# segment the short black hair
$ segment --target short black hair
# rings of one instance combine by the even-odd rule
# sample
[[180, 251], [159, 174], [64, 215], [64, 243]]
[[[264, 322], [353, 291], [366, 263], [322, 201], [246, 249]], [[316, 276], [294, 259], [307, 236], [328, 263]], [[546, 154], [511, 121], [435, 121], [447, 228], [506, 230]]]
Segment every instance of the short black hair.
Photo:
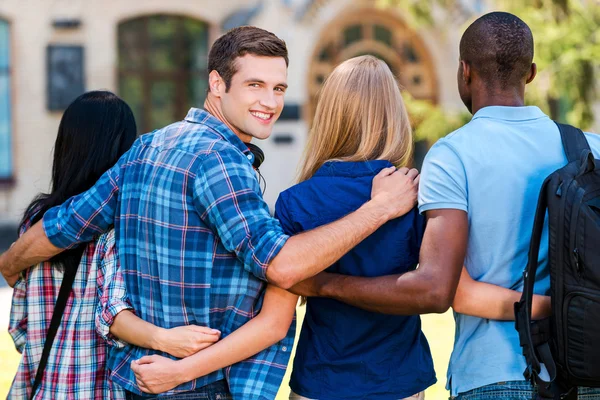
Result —
[[479, 75], [492, 84], [499, 84], [502, 89], [519, 83], [522, 79], [526, 78], [533, 61], [534, 50], [533, 35], [528, 25], [515, 15], [505, 12], [491, 12], [479, 18], [469, 26], [463, 35], [460, 42], [460, 58], [471, 66]]
[[274, 34], [268, 31], [252, 26], [242, 26], [230, 30], [215, 41], [209, 53], [208, 62], [208, 73], [216, 70], [225, 82], [226, 86], [226, 90], [229, 90], [233, 75], [237, 72], [236, 59], [247, 54], [258, 56], [275, 57], [283, 57], [287, 65], [289, 65], [288, 53], [285, 42]]

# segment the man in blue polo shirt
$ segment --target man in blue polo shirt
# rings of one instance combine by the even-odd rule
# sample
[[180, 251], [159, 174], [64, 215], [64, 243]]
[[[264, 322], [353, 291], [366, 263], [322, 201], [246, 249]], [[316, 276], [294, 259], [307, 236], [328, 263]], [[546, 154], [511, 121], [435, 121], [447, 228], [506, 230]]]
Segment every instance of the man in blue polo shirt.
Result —
[[[549, 174], [567, 163], [557, 125], [538, 108], [524, 105], [525, 86], [536, 76], [536, 66], [533, 62], [533, 38], [529, 26], [510, 13], [493, 12], [478, 19], [465, 31], [460, 43], [460, 61], [457, 78], [461, 98], [474, 117], [468, 124], [437, 142], [429, 152], [424, 162], [419, 192], [419, 209], [428, 220], [420, 255], [420, 266], [416, 271], [397, 276], [374, 278], [344, 277], [323, 273], [298, 287], [299, 294], [331, 297], [370, 310], [384, 313], [403, 314], [445, 311], [449, 297], [454, 297], [462, 264], [434, 257], [435, 253], [463, 254], [467, 271], [476, 281], [492, 284], [475, 305], [481, 310], [502, 303], [510, 308], [523, 286], [522, 272], [526, 264], [538, 195], [543, 181]], [[448, 371], [448, 387], [453, 397], [460, 399], [532, 399], [535, 389], [522, 377], [525, 366], [514, 322], [493, 320], [455, 313], [456, 325], [455, 344]], [[540, 261], [535, 289], [538, 294], [546, 294], [550, 284], [547, 262], [547, 228], [540, 249]], [[600, 135], [585, 134], [596, 158], [600, 157]], [[583, 388], [578, 393], [588, 399], [600, 399], [600, 391]]]
[[[469, 222], [469, 233], [465, 263], [466, 269], [474, 280], [522, 291], [522, 271], [526, 264], [531, 233], [539, 192], [544, 179], [567, 162], [557, 125], [537, 107], [524, 106], [524, 86], [535, 78], [536, 68], [533, 59], [533, 36], [527, 25], [517, 17], [507, 13], [495, 12], [482, 16], [465, 31], [460, 44], [460, 65], [458, 73], [458, 85], [461, 98], [474, 117], [468, 124], [437, 142], [426, 157], [420, 189], [419, 207], [422, 214], [439, 209], [456, 209], [466, 211]], [[457, 327], [454, 347], [448, 371], [448, 387], [452, 396], [473, 398], [532, 399], [532, 386], [522, 378], [526, 365], [513, 322], [489, 320], [455, 313]], [[546, 226], [540, 250], [541, 263], [536, 279], [536, 293], [545, 294], [551, 285], [547, 265], [548, 243]], [[600, 135], [585, 134], [596, 158], [600, 155]], [[586, 393], [600, 399], [600, 392], [583, 389], [580, 394]], [[489, 303], [505, 300], [490, 298]]]

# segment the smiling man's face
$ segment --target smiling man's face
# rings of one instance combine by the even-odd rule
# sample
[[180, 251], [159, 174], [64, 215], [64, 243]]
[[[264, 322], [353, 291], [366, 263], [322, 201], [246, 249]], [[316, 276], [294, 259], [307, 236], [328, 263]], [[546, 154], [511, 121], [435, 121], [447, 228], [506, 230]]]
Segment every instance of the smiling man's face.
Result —
[[275, 122], [279, 117], [284, 105], [284, 95], [287, 88], [287, 66], [283, 57], [267, 57], [248, 54], [235, 60], [237, 72], [232, 76], [230, 88], [227, 92], [221, 94], [221, 110], [226, 121], [240, 132], [242, 140], [249, 142], [251, 138], [265, 139], [270, 136]]

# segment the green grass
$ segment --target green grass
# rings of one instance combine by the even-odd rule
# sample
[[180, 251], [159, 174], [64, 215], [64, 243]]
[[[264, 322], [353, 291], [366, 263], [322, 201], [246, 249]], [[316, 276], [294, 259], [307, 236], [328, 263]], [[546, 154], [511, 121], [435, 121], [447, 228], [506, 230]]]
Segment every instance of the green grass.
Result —
[[[427, 337], [432, 350], [438, 381], [438, 383], [427, 390], [426, 395], [426, 400], [442, 400], [448, 398], [448, 392], [444, 389], [446, 369], [453, 343], [454, 335], [454, 323], [451, 311], [441, 315], [426, 315], [422, 317], [423, 329]], [[0, 399], [5, 399], [19, 362], [20, 356], [14, 348], [13, 341], [5, 330], [0, 333]], [[289, 389], [288, 385], [290, 372], [289, 368], [276, 400], [287, 400], [289, 395]], [[304, 314], [305, 307], [298, 307], [298, 322], [300, 324]]]
[[15, 373], [20, 359], [20, 354], [15, 349], [12, 339], [5, 328], [0, 333], [0, 399], [4, 399], [6, 398]]

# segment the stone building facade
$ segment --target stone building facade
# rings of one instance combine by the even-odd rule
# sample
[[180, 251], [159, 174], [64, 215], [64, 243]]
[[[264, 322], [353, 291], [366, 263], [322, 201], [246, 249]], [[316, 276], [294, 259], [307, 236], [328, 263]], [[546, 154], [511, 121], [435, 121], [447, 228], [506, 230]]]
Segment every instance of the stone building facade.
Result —
[[284, 112], [270, 139], [260, 144], [267, 156], [261, 170], [268, 184], [265, 196], [271, 207], [279, 192], [293, 183], [320, 84], [335, 65], [347, 58], [366, 53], [374, 54], [388, 62], [404, 87], [416, 98], [427, 99], [450, 111], [463, 109], [455, 87], [458, 47], [462, 25], [471, 17], [486, 10], [481, 0], [464, 0], [456, 10], [439, 10], [453, 15], [446, 24], [416, 30], [409, 27], [402, 8], [383, 8], [374, 0], [101, 0], [1, 0], [0, 5], [0, 224], [14, 224], [32, 197], [49, 186], [52, 150], [62, 111], [73, 98], [85, 90], [108, 89], [122, 96], [134, 110], [141, 132], [146, 132], [183, 118], [189, 106], [202, 106], [206, 85], [206, 59], [209, 45], [230, 27], [251, 24], [270, 30], [286, 41], [290, 52], [289, 85]]

